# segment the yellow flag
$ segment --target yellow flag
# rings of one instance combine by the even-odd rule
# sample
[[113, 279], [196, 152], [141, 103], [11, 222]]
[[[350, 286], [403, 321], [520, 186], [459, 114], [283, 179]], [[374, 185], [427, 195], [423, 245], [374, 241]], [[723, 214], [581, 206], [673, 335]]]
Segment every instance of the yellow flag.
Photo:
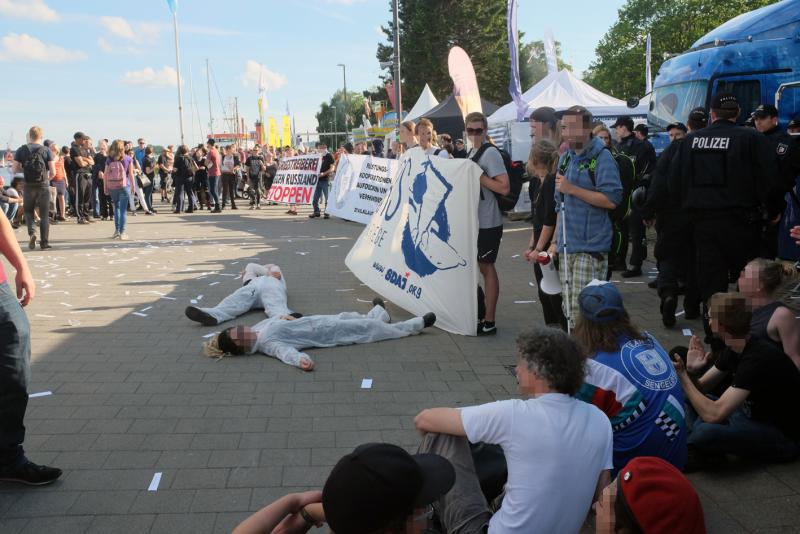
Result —
[[283, 117], [283, 131], [282, 146], [293, 146], [291, 128], [291, 121], [289, 115]]
[[277, 136], [277, 131], [276, 122], [274, 118], [269, 118], [269, 145], [273, 147], [279, 146], [279, 142], [280, 140], [278, 134]]

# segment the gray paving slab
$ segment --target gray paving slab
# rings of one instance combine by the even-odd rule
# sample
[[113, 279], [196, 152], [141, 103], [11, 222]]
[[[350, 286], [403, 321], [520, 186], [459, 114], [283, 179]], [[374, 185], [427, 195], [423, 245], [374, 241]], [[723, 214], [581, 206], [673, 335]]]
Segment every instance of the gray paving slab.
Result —
[[[211, 361], [200, 353], [203, 336], [216, 330], [189, 323], [182, 309], [202, 294], [202, 303], [217, 302], [238, 285], [236, 277], [248, 260], [281, 264], [289, 286], [291, 308], [307, 313], [328, 313], [363, 308], [373, 295], [344, 267], [344, 257], [363, 227], [343, 221], [287, 217], [280, 207], [254, 212], [137, 217], [129, 220], [131, 242], [110, 241], [111, 223], [53, 226], [51, 252], [25, 251], [40, 290], [28, 311], [33, 333], [32, 392], [50, 390], [53, 396], [32, 398], [28, 407], [26, 447], [31, 459], [63, 467], [65, 476], [51, 487], [32, 489], [0, 484], [0, 532], [227, 533], [248, 514], [287, 492], [319, 487], [338, 458], [362, 442], [384, 440], [413, 449], [418, 441], [412, 419], [421, 408], [437, 405], [462, 406], [515, 396], [516, 382], [504, 366], [515, 363], [514, 337], [527, 326], [543, 322], [538, 303], [514, 304], [518, 300], [537, 300], [530, 266], [516, 256], [527, 244], [529, 228], [523, 223], [507, 223], [498, 263], [501, 285], [496, 338], [457, 337], [434, 328], [417, 337], [371, 345], [312, 350], [318, 369], [309, 375], [260, 355]], [[690, 475], [704, 504], [709, 532], [800, 532], [800, 464], [748, 465]], [[661, 327], [655, 293], [644, 284], [626, 284], [615, 275], [634, 320], [668, 347], [688, 341], [680, 329], [702, 330], [699, 322], [679, 318], [674, 330]], [[253, 324], [264, 316], [256, 310], [231, 324]], [[163, 474], [157, 491], [146, 491], [156, 471]], [[393, 319], [408, 319], [409, 314], [389, 303]], [[363, 377], [374, 378], [373, 390], [359, 389]]]

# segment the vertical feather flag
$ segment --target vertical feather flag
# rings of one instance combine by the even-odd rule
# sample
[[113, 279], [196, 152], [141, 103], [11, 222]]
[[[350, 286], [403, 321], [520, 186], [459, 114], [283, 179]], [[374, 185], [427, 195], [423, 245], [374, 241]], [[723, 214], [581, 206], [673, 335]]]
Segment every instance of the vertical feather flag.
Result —
[[167, 1], [168, 6], [170, 10], [174, 15], [177, 11], [178, 5], [178, 0], [167, 0]]
[[548, 75], [558, 73], [558, 68], [557, 55], [555, 41], [552, 31], [548, 28], [545, 32], [544, 47]]
[[282, 127], [283, 125], [282, 136], [282, 146], [293, 146], [291, 135], [291, 124], [290, 117], [286, 114], [283, 118], [283, 122]]
[[269, 145], [273, 147], [278, 147], [280, 144], [280, 139], [277, 133], [277, 128], [275, 118], [269, 118]]
[[527, 112], [528, 105], [522, 96], [519, 68], [519, 47], [517, 27], [517, 0], [508, 0], [507, 28], [511, 65], [511, 71], [508, 89], [511, 96], [516, 105], [517, 111], [517, 121], [523, 121]]
[[462, 118], [474, 111], [482, 112], [482, 105], [477, 81], [473, 66], [469, 57], [465, 51], [457, 46], [450, 49], [448, 60], [448, 64], [449, 74], [454, 83], [453, 93], [456, 100], [462, 113]]
[[652, 92], [652, 84], [651, 61], [651, 36], [648, 32], [646, 43], [646, 86], [645, 93], [648, 94]]

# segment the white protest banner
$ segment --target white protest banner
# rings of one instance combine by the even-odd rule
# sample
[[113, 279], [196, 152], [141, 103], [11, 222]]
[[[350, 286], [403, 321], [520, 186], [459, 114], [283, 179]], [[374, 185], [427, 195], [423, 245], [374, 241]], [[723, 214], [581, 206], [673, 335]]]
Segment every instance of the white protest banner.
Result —
[[322, 160], [322, 156], [318, 154], [312, 154], [287, 158], [280, 161], [276, 175], [269, 190], [267, 200], [269, 201], [287, 204], [311, 204], [317, 185]]
[[389, 300], [417, 316], [433, 311], [437, 317], [436, 326], [450, 332], [466, 335], [476, 335], [478, 266], [476, 258], [478, 226], [477, 212], [480, 190], [479, 180], [482, 170], [469, 159], [446, 159], [426, 155], [420, 148], [413, 148], [399, 162], [399, 168], [391, 188], [345, 260], [347, 267], [366, 285]]
[[345, 155], [340, 158], [333, 183], [329, 195], [329, 204], [326, 208], [326, 213], [334, 216], [364, 224], [368, 224], [373, 214], [377, 209], [390, 188], [398, 167], [398, 160], [393, 160], [361, 155]]

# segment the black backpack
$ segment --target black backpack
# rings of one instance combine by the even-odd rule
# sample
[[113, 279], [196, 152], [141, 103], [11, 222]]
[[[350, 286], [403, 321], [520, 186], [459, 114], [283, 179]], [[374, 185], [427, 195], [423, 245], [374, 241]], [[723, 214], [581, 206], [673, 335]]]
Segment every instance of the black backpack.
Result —
[[[621, 185], [623, 189], [622, 200], [614, 209], [608, 211], [610, 219], [613, 225], [619, 226], [628, 215], [631, 209], [631, 197], [636, 178], [634, 161], [631, 157], [621, 152], [612, 151], [607, 148], [617, 164], [619, 172]], [[594, 168], [595, 168], [596, 157], [590, 164], [588, 170], [592, 183], [596, 188], [596, 178]]]
[[25, 145], [28, 151], [28, 155], [23, 164], [24, 179], [26, 184], [35, 185], [41, 185], [48, 182], [48, 166], [45, 155], [45, 151], [49, 150], [47, 147], [41, 146], [32, 149], [30, 145]]
[[518, 161], [512, 161], [510, 156], [506, 151], [501, 149], [490, 143], [484, 143], [476, 152], [471, 159], [476, 163], [478, 162], [485, 151], [489, 148], [495, 148], [501, 155], [509, 179], [510, 189], [508, 194], [504, 195], [494, 192], [499, 208], [501, 212], [507, 212], [513, 210], [519, 199], [520, 193], [525, 179], [525, 167], [523, 163]]

